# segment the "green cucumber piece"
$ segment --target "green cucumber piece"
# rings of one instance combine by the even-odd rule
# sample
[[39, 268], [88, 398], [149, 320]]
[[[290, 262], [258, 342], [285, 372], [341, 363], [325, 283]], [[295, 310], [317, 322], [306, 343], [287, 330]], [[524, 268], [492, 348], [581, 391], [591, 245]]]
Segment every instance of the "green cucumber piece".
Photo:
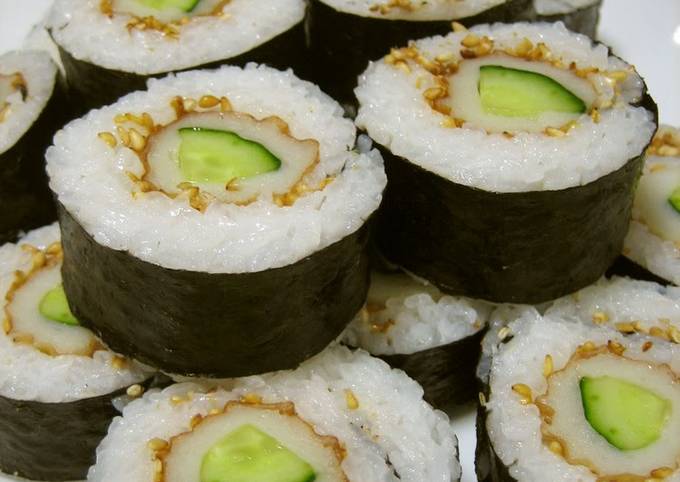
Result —
[[585, 416], [591, 427], [615, 447], [623, 451], [636, 450], [646, 447], [658, 440], [670, 415], [672, 407], [669, 401], [642, 387], [622, 380], [607, 376], [594, 378], [585, 377], [580, 380], [580, 389]]
[[675, 211], [680, 214], [680, 186], [676, 188], [675, 188], [673, 192], [671, 194], [668, 199], [668, 201]]
[[181, 143], [179, 151], [180, 169], [185, 180], [193, 182], [226, 183], [236, 178], [247, 178], [280, 169], [281, 161], [261, 144], [243, 138], [233, 132], [194, 127], [179, 129]]
[[164, 10], [170, 8], [174, 8], [179, 9], [185, 12], [190, 12], [196, 7], [200, 0], [135, 0], [140, 4], [147, 7], [152, 8], [156, 10]]
[[62, 284], [60, 284], [48, 291], [42, 298], [39, 304], [39, 311], [41, 315], [50, 320], [64, 324], [75, 326], [79, 325], [78, 321], [72, 313], [69, 307], [67, 299]]
[[586, 112], [586, 105], [582, 100], [555, 80], [539, 73], [493, 65], [485, 65], [480, 68], [480, 74], [478, 87], [482, 106], [485, 113], [505, 117], [518, 117], [534, 119], [546, 112], [571, 113], [578, 114]]
[[312, 467], [304, 460], [280, 444], [277, 440], [250, 424], [246, 424], [235, 430], [215, 444], [203, 457], [200, 476], [200, 482], [313, 482], [317, 477]]

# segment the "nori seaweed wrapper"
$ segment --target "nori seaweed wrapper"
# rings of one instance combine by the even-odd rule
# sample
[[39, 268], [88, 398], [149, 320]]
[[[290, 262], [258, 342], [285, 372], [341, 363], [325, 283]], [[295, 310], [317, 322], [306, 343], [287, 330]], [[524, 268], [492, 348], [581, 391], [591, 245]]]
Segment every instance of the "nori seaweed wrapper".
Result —
[[[76, 99], [81, 109], [80, 114], [83, 114], [91, 109], [110, 104], [126, 94], [135, 91], [145, 89], [147, 80], [166, 76], [170, 71], [149, 75], [143, 75], [106, 68], [77, 58], [58, 44], [61, 59], [64, 66], [71, 96]], [[256, 62], [284, 70], [292, 67], [298, 73], [302, 72], [305, 60], [305, 39], [304, 22], [300, 21], [297, 25], [267, 42], [235, 57], [227, 58], [218, 61], [186, 68], [180, 71], [215, 68], [225, 64], [243, 66], [250, 62]]]
[[433, 406], [439, 408], [465, 404], [477, 398], [478, 391], [475, 370], [481, 351], [481, 344], [484, 334], [484, 329], [479, 332], [448, 344], [428, 349], [411, 354], [376, 355], [394, 368], [401, 369], [422, 386], [424, 390], [424, 399]]
[[[113, 399], [126, 395], [126, 387], [108, 394], [65, 403], [48, 403], [32, 401], [22, 401], [0, 396], [0, 470], [5, 473], [16, 475], [32, 480], [49, 481], [61, 481], [82, 480], [86, 478], [88, 468], [95, 463], [96, 448], [104, 437], [113, 418], [121, 413], [113, 406]], [[146, 388], [164, 383], [153, 377], [140, 384]]]
[[653, 282], [666, 286], [673, 285], [671, 281], [665, 279], [655, 274], [623, 255], [620, 255], [608, 270], [606, 274], [607, 277], [618, 276]]
[[[390, 261], [431, 282], [446, 293], [493, 301], [536, 304], [574, 292], [594, 282], [602, 276], [621, 252], [630, 221], [635, 188], [643, 166], [645, 147], [643, 151], [620, 168], [586, 185], [551, 191], [497, 193], [455, 183], [422, 168], [382, 148], [388, 183], [376, 225], [377, 243], [383, 254]], [[641, 104], [658, 118], [657, 106], [646, 93]]]
[[365, 302], [369, 280], [367, 245], [368, 222], [349, 236], [290, 265], [252, 273], [217, 274], [164, 268], [141, 260], [126, 252], [114, 250], [98, 244], [63, 207], [58, 206], [64, 253], [62, 272], [64, 288], [75, 316], [96, 333], [115, 351], [171, 373], [223, 377], [236, 377], [292, 368], [321, 351], [340, 335]]
[[22, 232], [53, 222], [56, 218], [56, 211], [51, 192], [48, 186], [48, 179], [45, 169], [44, 152], [51, 143], [54, 134], [68, 118], [69, 109], [62, 80], [57, 72], [52, 94], [46, 106], [32, 125], [14, 145], [0, 155], [0, 204], [2, 211], [0, 218], [0, 244], [16, 241]]
[[[487, 408], [478, 403], [476, 422], [476, 439], [475, 462], [475, 470], [478, 482], [516, 482], [516, 479], [510, 475], [508, 469], [495, 452], [487, 431]], [[490, 389], [489, 382], [491, 362], [491, 354], [482, 351], [477, 371], [477, 376], [476, 380], [478, 393], [482, 395], [486, 401], [490, 399]], [[513, 337], [510, 336], [500, 343], [507, 343]], [[495, 336], [490, 331], [487, 336]]]
[[524, 18], [518, 19], [536, 22], [553, 22], [562, 21], [568, 29], [588, 36], [594, 40], [596, 37], [602, 2], [601, 0], [592, 5], [574, 10], [568, 13], [551, 15], [541, 15], [536, 12], [532, 3], [525, 14]]
[[[356, 102], [353, 91], [357, 84], [357, 78], [367, 67], [369, 61], [379, 59], [388, 54], [391, 48], [405, 46], [412, 40], [437, 35], [444, 35], [452, 31], [452, 20], [440, 21], [417, 21], [395, 20], [367, 17], [340, 12], [318, 0], [311, 0], [306, 22], [313, 69], [308, 75], [326, 92], [345, 105], [355, 106]], [[531, 0], [508, 0], [507, 2], [487, 10], [477, 15], [457, 20], [468, 27], [482, 23], [505, 22], [513, 22], [530, 8]]]

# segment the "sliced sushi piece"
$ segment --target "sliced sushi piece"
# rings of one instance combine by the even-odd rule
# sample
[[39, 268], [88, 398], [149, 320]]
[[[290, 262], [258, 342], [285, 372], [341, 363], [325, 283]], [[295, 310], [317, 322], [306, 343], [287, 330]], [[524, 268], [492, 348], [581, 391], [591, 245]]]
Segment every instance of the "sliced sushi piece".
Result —
[[15, 51], [0, 55], [0, 204], [3, 208], [3, 214], [0, 218], [0, 244], [15, 240], [20, 232], [48, 223], [57, 217], [48, 186], [44, 166], [44, 153], [54, 134], [64, 120], [65, 104], [62, 87], [57, 68], [46, 53], [35, 51]]
[[680, 284], [680, 130], [667, 126], [662, 126], [648, 150], [643, 175], [638, 186], [629, 231], [624, 243], [623, 255], [631, 262], [627, 263], [619, 263], [615, 272], [648, 279], [659, 278], [667, 283]]
[[305, 12], [305, 0], [268, 0], [265, 5], [249, 0], [116, 0], [93, 1], [84, 0], [57, 0], [46, 25], [58, 47], [74, 97], [79, 99], [84, 111], [110, 103], [127, 93], [144, 88], [148, 79], [172, 72], [223, 64], [244, 65], [249, 62], [265, 63], [276, 67], [300, 69], [305, 56], [305, 41], [303, 19]]
[[235, 377], [291, 368], [315, 354], [339, 336], [364, 304], [368, 287], [367, 222], [380, 203], [386, 180], [379, 153], [355, 151], [356, 130], [351, 121], [342, 117], [342, 108], [315, 87], [289, 73], [252, 65], [246, 68], [226, 67], [216, 71], [187, 73], [151, 83], [148, 91], [135, 93], [64, 128], [47, 154], [52, 186], [58, 198], [64, 245], [64, 288], [75, 316], [103, 338], [115, 350], [172, 373]]
[[88, 482], [195, 482], [218, 481], [276, 482], [369, 482], [380, 481], [423, 482], [450, 482], [460, 480], [461, 471], [457, 456], [457, 440], [445, 414], [430, 407], [422, 398], [422, 389], [403, 373], [361, 351], [353, 351], [336, 345], [292, 371], [234, 380], [222, 386], [209, 382], [176, 384], [162, 391], [150, 391], [127, 406], [122, 418], [115, 420], [97, 452], [97, 462], [88, 473]]
[[62, 481], [83, 479], [94, 460], [96, 447], [104, 436], [111, 421], [118, 413], [113, 404], [140, 395], [153, 381], [153, 371], [111, 352], [88, 330], [81, 326], [70, 310], [61, 285], [60, 269], [63, 259], [57, 224], [31, 231], [16, 244], [6, 244], [0, 248], [0, 287], [3, 309], [3, 328], [0, 334], [0, 471], [34, 480]]
[[[608, 326], [595, 326], [587, 319], [576, 319], [553, 312], [542, 316], [532, 307], [502, 308], [494, 320], [494, 327], [484, 340], [485, 358], [478, 370], [486, 386], [480, 398], [484, 403], [480, 409], [478, 423], [477, 472], [480, 481], [515, 481], [576, 480], [587, 482], [619, 481], [678, 480], [680, 476], [680, 442], [677, 437], [680, 426], [680, 346], [658, 338], [624, 334]], [[620, 315], [625, 316], [625, 307], [621, 307]]]
[[521, 19], [536, 22], [556, 22], [560, 21], [564, 23], [566, 27], [573, 31], [584, 34], [594, 39], [596, 38], [597, 30], [602, 4], [602, 0], [533, 0], [529, 9]]
[[493, 305], [482, 301], [444, 295], [436, 286], [402, 273], [383, 273], [373, 271], [366, 304], [344, 335], [344, 344], [362, 348], [389, 363], [392, 367], [401, 369], [422, 385], [425, 392], [425, 399], [436, 407], [447, 407], [468, 402], [477, 397], [475, 370], [481, 351], [481, 339]]
[[376, 227], [377, 246], [388, 260], [436, 285], [444, 292], [495, 301], [539, 303], [570, 293], [599, 279], [617, 256], [628, 228], [635, 186], [640, 173], [644, 151], [656, 132], [657, 110], [636, 70], [584, 36], [567, 31], [562, 24], [488, 24], [452, 32], [448, 36], [423, 39], [396, 50], [366, 69], [356, 90], [360, 105], [356, 123], [382, 147], [389, 183]]
[[452, 21], [461, 22], [468, 26], [484, 23], [515, 21], [530, 9], [531, 0], [436, 0], [432, 1], [410, 0], [311, 0], [306, 23], [309, 32], [313, 69], [306, 73], [326, 91], [353, 110], [356, 103], [353, 93], [359, 75], [366, 69], [368, 62], [382, 57], [392, 47], [406, 45], [410, 40], [434, 35], [445, 34], [450, 30]]

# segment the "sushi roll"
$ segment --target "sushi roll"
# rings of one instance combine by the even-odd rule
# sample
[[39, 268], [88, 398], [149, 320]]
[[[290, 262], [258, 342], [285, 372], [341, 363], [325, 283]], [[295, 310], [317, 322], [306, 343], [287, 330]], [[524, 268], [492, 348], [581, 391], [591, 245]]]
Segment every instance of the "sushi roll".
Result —
[[457, 21], [469, 26], [481, 23], [506, 22], [516, 20], [530, 8], [531, 0], [436, 0], [432, 1], [410, 0], [311, 0], [309, 7], [309, 12], [306, 20], [314, 68], [308, 75], [326, 91], [346, 105], [352, 105], [356, 102], [352, 91], [357, 83], [357, 78], [365, 69], [369, 61], [380, 58], [393, 47], [406, 45], [409, 40], [440, 34], [444, 34], [450, 30], [452, 21]]
[[[478, 418], [477, 473], [479, 482], [508, 481], [547, 481], [616, 482], [680, 481], [679, 451], [680, 411], [680, 346], [657, 337], [624, 334], [610, 326], [593, 324], [589, 318], [578, 319], [553, 313], [542, 316], [532, 307], [504, 309], [484, 341], [485, 360], [480, 366], [480, 374], [486, 385]], [[627, 305], [609, 305], [622, 318], [626, 318]], [[654, 317], [654, 306], [647, 308], [647, 313]]]
[[680, 130], [666, 126], [660, 129], [648, 150], [643, 174], [638, 187], [634, 204], [631, 225], [624, 243], [623, 252], [629, 263], [621, 263], [617, 272], [647, 279], [660, 278], [662, 282], [680, 285]]
[[382, 359], [392, 366], [403, 370], [423, 387], [426, 400], [434, 406], [444, 408], [469, 402], [477, 397], [475, 370], [480, 355], [482, 337], [492, 306], [486, 302], [446, 295], [433, 285], [405, 274], [373, 272], [366, 305], [344, 334], [344, 344], [361, 348]]
[[414, 42], [408, 48], [396, 49], [365, 71], [356, 90], [360, 105], [356, 122], [381, 146], [389, 182], [376, 227], [376, 244], [389, 261], [437, 285], [443, 292], [502, 302], [539, 303], [562, 296], [597, 281], [620, 253], [629, 223], [635, 186], [641, 170], [644, 152], [657, 128], [657, 110], [634, 67], [609, 54], [608, 48], [567, 30], [562, 24], [534, 24], [484, 25]]
[[127, 93], [144, 88], [147, 79], [171, 72], [224, 64], [245, 65], [248, 61], [266, 63], [279, 68], [298, 67], [305, 56], [304, 18], [305, 0], [269, 0], [262, 2], [246, 0], [56, 0], [46, 24], [58, 46], [73, 96], [82, 103], [84, 110], [108, 104]]
[[95, 449], [106, 433], [109, 424], [118, 413], [113, 404], [138, 395], [152, 382], [153, 373], [146, 368], [111, 352], [88, 330], [82, 327], [70, 311], [61, 284], [60, 270], [62, 257], [58, 227], [54, 224], [30, 232], [16, 244], [6, 244], [0, 248], [0, 289], [3, 307], [3, 328], [0, 334], [0, 468], [2, 472], [34, 480], [49, 481], [82, 480], [95, 458]]
[[63, 92], [57, 68], [46, 53], [35, 51], [13, 51], [0, 56], [0, 204], [4, 212], [0, 218], [0, 244], [15, 240], [21, 231], [40, 226], [54, 220], [56, 214], [47, 182], [44, 165], [44, 152], [63, 119], [64, 105]]
[[404, 374], [363, 352], [335, 346], [293, 371], [234, 380], [226, 387], [194, 383], [177, 384], [162, 391], [151, 391], [125, 408], [122, 417], [114, 422], [97, 452], [97, 463], [89, 471], [88, 482], [188, 482], [211, 481], [287, 482], [329, 481], [348, 482], [400, 481], [405, 482], [450, 482], [459, 480], [461, 471], [457, 456], [457, 440], [445, 414], [432, 409], [422, 398], [422, 389]]
[[355, 150], [356, 132], [351, 121], [343, 118], [342, 108], [310, 83], [265, 66], [250, 65], [244, 69], [228, 66], [215, 71], [185, 73], [151, 82], [147, 91], [134, 93], [63, 128], [47, 154], [51, 186], [58, 199], [64, 247], [64, 287], [75, 315], [117, 351], [173, 374], [235, 377], [291, 368], [320, 351], [338, 337], [361, 308], [368, 289], [367, 221], [380, 204], [386, 179], [379, 152]]
[[595, 39], [603, 0], [533, 0], [529, 9], [521, 19], [536, 22], [555, 22], [560, 21], [564, 23], [566, 27], [573, 31], [581, 33]]

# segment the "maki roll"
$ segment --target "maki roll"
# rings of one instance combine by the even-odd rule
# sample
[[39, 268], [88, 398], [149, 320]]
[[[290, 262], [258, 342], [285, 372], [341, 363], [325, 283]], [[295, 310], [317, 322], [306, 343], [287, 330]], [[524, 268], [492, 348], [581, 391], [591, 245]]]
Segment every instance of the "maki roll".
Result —
[[309, 8], [309, 13], [306, 20], [314, 68], [308, 75], [333, 97], [349, 105], [355, 104], [353, 91], [360, 73], [364, 71], [369, 61], [380, 58], [393, 47], [405, 45], [409, 40], [433, 35], [444, 34], [450, 30], [452, 21], [458, 21], [470, 26], [482, 23], [514, 21], [530, 8], [531, 0], [438, 0], [432, 1], [410, 0], [311, 0]]
[[185, 73], [151, 82], [148, 91], [134, 93], [63, 128], [47, 154], [51, 185], [58, 198], [64, 247], [64, 287], [75, 315], [115, 350], [172, 373], [233, 377], [291, 368], [315, 354], [339, 336], [364, 303], [368, 286], [367, 221], [380, 203], [386, 180], [379, 153], [354, 151], [356, 132], [351, 121], [342, 117], [342, 108], [315, 87], [290, 73], [261, 66], [250, 65], [244, 69], [228, 66], [215, 71]]
[[144, 88], [147, 79], [171, 72], [211, 65], [215, 66], [226, 63], [241, 65], [251, 61], [265, 63], [282, 68], [297, 67], [304, 56], [305, 41], [303, 20], [305, 11], [305, 0], [269, 0], [263, 3], [247, 0], [58, 0], [54, 4], [47, 25], [59, 49], [73, 96], [79, 99], [85, 109], [110, 103], [127, 93]]
[[88, 474], [89, 482], [192, 482], [220, 480], [258, 482], [354, 481], [450, 482], [459, 480], [461, 471], [457, 456], [457, 440], [444, 413], [434, 410], [422, 400], [422, 389], [404, 374], [361, 351], [354, 352], [336, 345], [294, 371], [234, 380], [226, 387], [184, 382], [161, 391], [151, 391], [125, 408], [123, 416], [114, 422], [97, 452], [97, 461]]
[[[478, 422], [477, 473], [480, 481], [515, 481], [576, 480], [586, 482], [680, 480], [679, 454], [680, 406], [680, 346], [655, 337], [624, 334], [608, 326], [596, 326], [588, 318], [579, 320], [553, 313], [542, 316], [533, 308], [525, 307], [499, 314], [499, 319], [511, 320], [508, 325], [496, 325], [485, 338], [484, 347], [487, 358], [480, 366], [480, 374], [488, 386], [480, 398], [483, 403]], [[618, 316], [626, 317], [624, 305], [619, 307]]]
[[567, 31], [562, 24], [521, 24], [480, 26], [418, 41], [395, 51], [367, 68], [356, 91], [360, 104], [357, 122], [382, 147], [389, 182], [376, 229], [377, 246], [390, 261], [438, 286], [444, 292], [495, 301], [537, 303], [560, 297], [598, 280], [619, 254], [629, 225], [635, 185], [641, 170], [644, 151], [656, 130], [657, 109], [635, 69], [584, 36]]
[[631, 224], [623, 248], [623, 254], [629, 261], [628, 266], [633, 265], [632, 271], [621, 262], [618, 271], [645, 278], [656, 277], [667, 283], [680, 284], [680, 130], [666, 126], [661, 127], [648, 150], [643, 174], [638, 187], [634, 204]]
[[524, 15], [523, 20], [547, 22], [555, 22], [560, 21], [564, 23], [566, 27], [573, 31], [587, 35], [594, 39], [596, 36], [602, 2], [601, 0], [533, 0], [529, 9]]
[[95, 456], [95, 449], [104, 436], [111, 421], [118, 413], [113, 404], [118, 400], [139, 396], [150, 383], [153, 375], [148, 369], [111, 352], [88, 330], [81, 326], [70, 310], [61, 285], [62, 254], [57, 224], [31, 231], [16, 244], [6, 244], [0, 248], [0, 287], [3, 303], [3, 328], [0, 334], [0, 468], [2, 472], [34, 480], [62, 481], [83, 479]]
[[427, 401], [437, 407], [447, 407], [471, 401], [477, 396], [475, 369], [480, 355], [483, 332], [492, 307], [486, 302], [445, 295], [435, 286], [405, 274], [373, 272], [366, 305], [344, 334], [344, 342], [350, 346], [359, 347], [384, 360], [392, 366], [403, 370], [423, 387]]
[[0, 244], [15, 240], [21, 231], [33, 228], [54, 220], [56, 214], [47, 182], [44, 165], [44, 153], [63, 117], [62, 91], [57, 68], [47, 53], [35, 51], [15, 51], [0, 55], [0, 201], [3, 211], [0, 221]]

